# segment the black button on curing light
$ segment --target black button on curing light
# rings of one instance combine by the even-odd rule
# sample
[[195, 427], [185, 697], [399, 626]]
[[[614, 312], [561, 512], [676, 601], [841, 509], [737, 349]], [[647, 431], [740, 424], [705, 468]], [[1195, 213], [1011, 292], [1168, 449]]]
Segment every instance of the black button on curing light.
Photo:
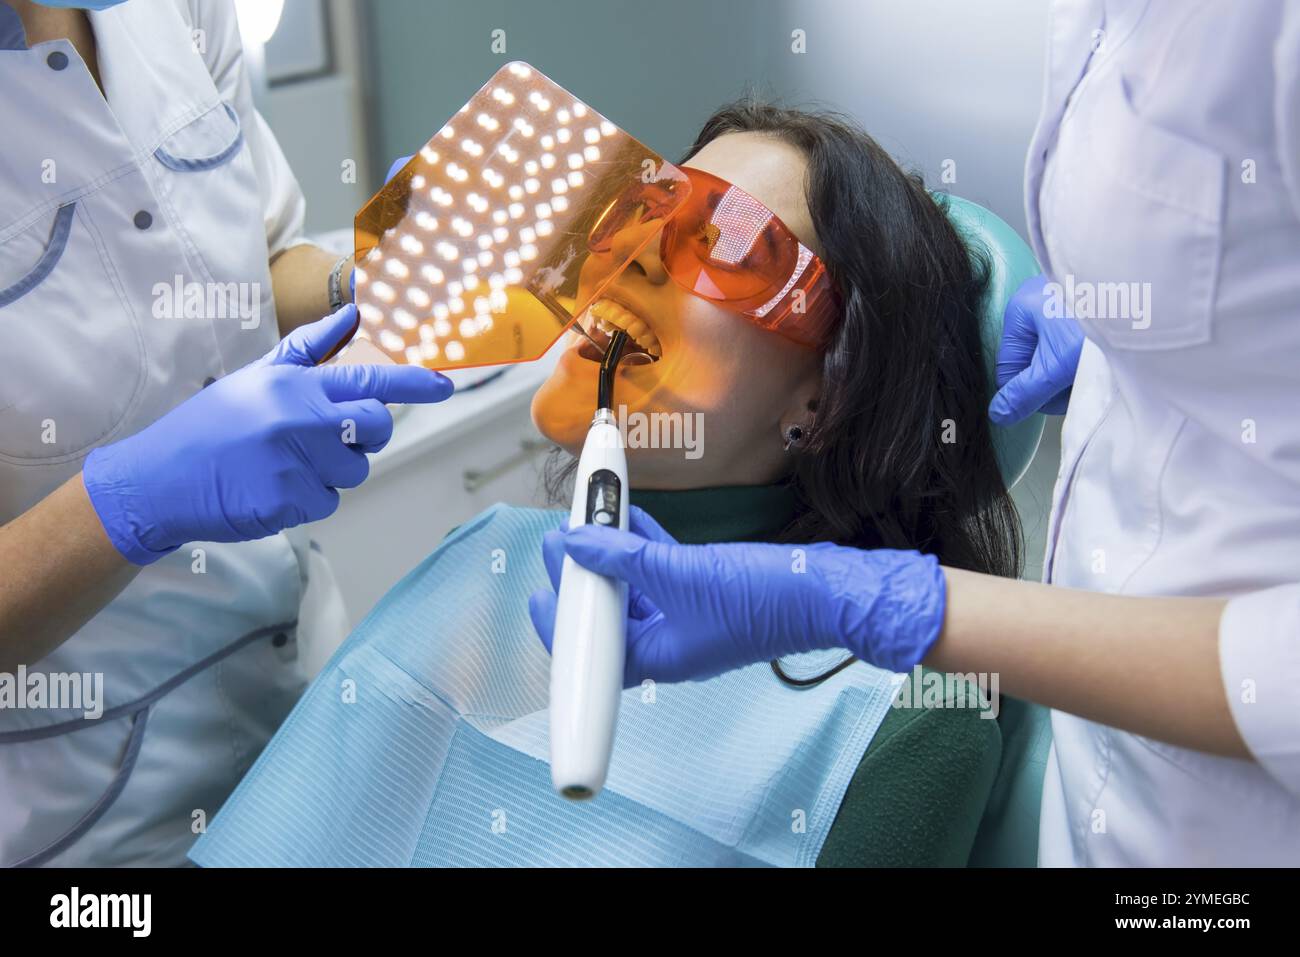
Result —
[[599, 524], [607, 526], [617, 526], [620, 514], [621, 483], [616, 473], [607, 469], [599, 469], [589, 477], [585, 518], [587, 524]]
[[66, 53], [62, 51], [54, 51], [47, 56], [47, 65], [52, 69], [56, 71], [63, 71], [69, 64], [69, 59]]
[[272, 642], [273, 646], [277, 648], [282, 648], [288, 643], [288, 636], [282, 632], [274, 635]]
[[153, 218], [149, 211], [141, 210], [136, 213], [132, 221], [138, 230], [147, 230], [152, 226]]

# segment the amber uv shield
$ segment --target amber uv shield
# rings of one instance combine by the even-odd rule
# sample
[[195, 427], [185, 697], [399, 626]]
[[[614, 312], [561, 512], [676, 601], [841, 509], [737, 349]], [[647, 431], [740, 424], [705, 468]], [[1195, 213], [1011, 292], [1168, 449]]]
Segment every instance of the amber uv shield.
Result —
[[[442, 371], [539, 359], [657, 233], [649, 228], [641, 244], [596, 252], [588, 236], [609, 208], [630, 190], [654, 199], [649, 219], [668, 220], [688, 197], [692, 186], [685, 174], [528, 64], [513, 62], [500, 69], [358, 213], [355, 222], [357, 338], [368, 340], [395, 361]], [[603, 257], [579, 292], [579, 275], [592, 255]]]

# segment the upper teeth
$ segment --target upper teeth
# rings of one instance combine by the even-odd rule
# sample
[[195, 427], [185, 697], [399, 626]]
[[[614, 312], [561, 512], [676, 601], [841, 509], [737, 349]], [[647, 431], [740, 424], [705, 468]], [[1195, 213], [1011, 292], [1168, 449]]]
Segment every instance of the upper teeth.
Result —
[[657, 338], [644, 321], [615, 301], [602, 297], [591, 305], [589, 311], [596, 327], [608, 335], [620, 329], [626, 332], [633, 341], [651, 355], [657, 358], [661, 356], [661, 347]]

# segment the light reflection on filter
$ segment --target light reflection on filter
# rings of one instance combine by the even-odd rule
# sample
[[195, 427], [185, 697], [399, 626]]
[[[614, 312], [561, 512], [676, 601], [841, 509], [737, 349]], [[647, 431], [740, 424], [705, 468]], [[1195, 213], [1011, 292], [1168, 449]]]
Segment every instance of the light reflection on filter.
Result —
[[[359, 212], [355, 220], [357, 338], [367, 339], [395, 361], [444, 370], [538, 359], [658, 232], [655, 221], [670, 219], [690, 193], [690, 182], [678, 169], [529, 65], [514, 61], [497, 72]], [[580, 294], [578, 276], [591, 252], [587, 239], [594, 224], [622, 195], [650, 184], [660, 193], [637, 222], [636, 241], [614, 246], [597, 272], [603, 280]]]

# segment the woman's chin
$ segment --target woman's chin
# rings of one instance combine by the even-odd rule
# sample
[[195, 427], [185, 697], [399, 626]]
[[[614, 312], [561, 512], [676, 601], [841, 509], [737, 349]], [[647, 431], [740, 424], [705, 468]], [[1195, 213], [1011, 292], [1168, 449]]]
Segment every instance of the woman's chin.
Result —
[[[590, 427], [598, 399], [599, 363], [584, 357], [576, 344], [564, 352], [549, 378], [539, 388], [532, 399], [531, 416], [534, 424], [541, 434], [575, 456], [579, 455]], [[614, 407], [618, 416], [672, 412], [672, 408], [661, 408], [658, 401], [665, 391], [661, 364], [649, 362], [621, 364], [615, 379]], [[690, 414], [678, 409], [677, 415]], [[629, 461], [634, 458], [629, 449]]]

